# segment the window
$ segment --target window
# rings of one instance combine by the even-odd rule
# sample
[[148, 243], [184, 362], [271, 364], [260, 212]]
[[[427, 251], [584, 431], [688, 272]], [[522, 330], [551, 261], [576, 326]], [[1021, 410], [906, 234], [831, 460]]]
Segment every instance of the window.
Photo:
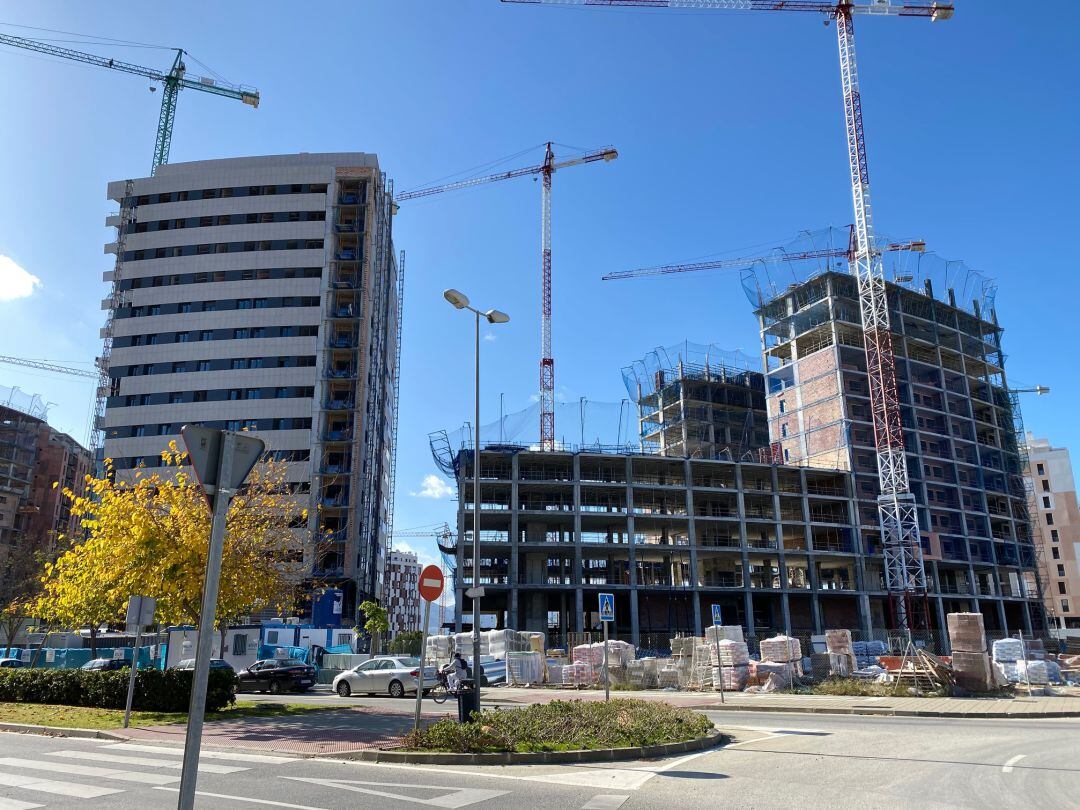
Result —
[[247, 634], [235, 634], [232, 640], [232, 654], [239, 656], [246, 655], [247, 649]]
[[784, 414], [786, 411], [786, 401], [782, 398], [779, 402], [779, 413]]
[[191, 338], [191, 333], [186, 331], [182, 332], [178, 332], [176, 336], [177, 339], [176, 342], [181, 343], [185, 343], [190, 342]]
[[234, 370], [240, 369], [244, 369], [248, 368], [248, 360], [245, 358], [234, 358], [231, 362], [231, 368]]
[[182, 392], [172, 392], [169, 396], [169, 404], [183, 404], [183, 396]]
[[1065, 567], [1063, 564], [1057, 564], [1057, 575], [1060, 577], [1066, 577]]
[[207, 402], [207, 391], [205, 390], [194, 391], [193, 400], [195, 402]]
[[258, 309], [267, 308], [268, 304], [268, 299], [264, 298], [258, 298], [254, 300], [254, 307]]
[[1043, 492], [1050, 492], [1050, 483], [1047, 479], [1043, 479], [1041, 482]]
[[1058, 587], [1059, 594], [1066, 594], [1067, 592], [1066, 587], [1066, 583], [1063, 581], [1061, 581], [1057, 583]]
[[234, 339], [247, 339], [250, 333], [248, 328], [241, 328], [239, 329], [234, 329], [233, 336]]
[[1051, 508], [1051, 501], [1049, 496], [1043, 496], [1042, 500], [1044, 508]]
[[171, 369], [172, 373], [184, 373], [186, 370], [186, 364], [183, 362], [174, 362]]
[[235, 432], [241, 430], [241, 420], [229, 420], [226, 424], [226, 430]]
[[231, 389], [228, 393], [228, 399], [233, 401], [241, 399], [241, 389]]
[[1070, 611], [1069, 603], [1068, 600], [1061, 600], [1061, 606], [1062, 612], [1067, 613]]
[[266, 328], [262, 327], [256, 327], [251, 329], [251, 338], [266, 338]]
[[1047, 512], [1046, 517], [1046, 522], [1048, 526], [1050, 525], [1054, 525], [1054, 519], [1053, 514]]
[[250, 388], [246, 390], [246, 399], [261, 399], [261, 389], [257, 388]]
[[142, 437], [146, 435], [145, 425], [139, 425], [134, 427], [132, 434], [135, 437]]
[[244, 310], [253, 308], [253, 304], [252, 299], [238, 299], [236, 303], [237, 303], [237, 309], [241, 309]]
[[1044, 465], [1040, 463], [1041, 464], [1037, 464], [1037, 473], [1040, 477], [1045, 475], [1045, 470]]
[[268, 630], [266, 634], [266, 641], [267, 645], [274, 645], [278, 643], [279, 631], [275, 630]]
[[781, 424], [781, 437], [788, 437], [788, 427], [787, 423]]
[[172, 432], [171, 428], [171, 424], [168, 423], [158, 424], [158, 435], [161, 436], [168, 435]]
[[204, 330], [200, 332], [200, 341], [208, 341], [213, 340], [213, 330]]
[[1056, 560], [1060, 559], [1060, 548], [1056, 546], [1051, 547], [1052, 559]]
[[285, 387], [277, 387], [275, 390], [275, 398], [288, 398], [288, 389]]
[[1054, 529], [1055, 530], [1051, 530], [1051, 540], [1056, 543], [1059, 542], [1059, 537], [1058, 530]]

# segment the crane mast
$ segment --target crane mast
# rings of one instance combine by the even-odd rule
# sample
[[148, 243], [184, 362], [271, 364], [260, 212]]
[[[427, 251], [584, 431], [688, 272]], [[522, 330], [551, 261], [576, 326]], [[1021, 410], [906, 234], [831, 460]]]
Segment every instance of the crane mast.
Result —
[[615, 160], [618, 156], [617, 150], [610, 146], [586, 152], [579, 156], [556, 162], [552, 142], [547, 142], [544, 159], [541, 164], [499, 173], [401, 193], [396, 196], [396, 201], [403, 201], [517, 177], [541, 175], [541, 303], [540, 412], [540, 444], [543, 451], [553, 451], [555, 443], [554, 412], [554, 365], [551, 336], [552, 309], [551, 208], [552, 177], [556, 170], [586, 163]]
[[915, 17], [943, 20], [953, 16], [953, 3], [919, 0], [891, 3], [886, 0], [704, 0], [502, 0], [511, 3], [664, 8], [817, 12], [827, 14], [836, 21], [855, 224], [855, 251], [849, 262], [851, 273], [857, 277], [872, 411], [880, 492], [877, 501], [887, 585], [895, 628], [908, 633], [927, 628], [926, 580], [915, 501], [909, 486], [883, 267], [874, 239], [869, 181], [852, 20], [854, 14]]

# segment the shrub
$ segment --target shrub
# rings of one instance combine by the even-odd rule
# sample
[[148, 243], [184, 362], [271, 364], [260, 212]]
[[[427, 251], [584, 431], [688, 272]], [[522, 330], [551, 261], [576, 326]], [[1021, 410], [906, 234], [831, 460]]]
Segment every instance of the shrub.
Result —
[[689, 740], [705, 735], [714, 725], [703, 715], [665, 703], [628, 699], [614, 699], [610, 701], [556, 701], [506, 711], [485, 710], [465, 724], [446, 717], [406, 736], [405, 748], [463, 753], [548, 751], [634, 747]]
[[[0, 670], [0, 702], [38, 703], [112, 709], [124, 709], [130, 670], [96, 671], [27, 668]], [[133, 699], [133, 709], [142, 711], [186, 712], [189, 706], [193, 672], [189, 670], [152, 670], [138, 671]], [[207, 711], [218, 711], [235, 702], [235, 675], [226, 670], [209, 670], [206, 704]]]
[[388, 645], [388, 650], [389, 654], [396, 655], [419, 656], [422, 637], [421, 632], [417, 631], [401, 632], [391, 640]]

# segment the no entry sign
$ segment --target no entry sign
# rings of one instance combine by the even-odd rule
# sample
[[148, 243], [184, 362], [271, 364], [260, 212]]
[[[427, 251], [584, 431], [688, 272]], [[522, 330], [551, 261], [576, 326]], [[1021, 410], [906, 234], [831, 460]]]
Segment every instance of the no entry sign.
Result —
[[428, 565], [421, 572], [419, 578], [419, 592], [421, 597], [428, 602], [433, 602], [439, 599], [444, 589], [444, 576], [440, 568], [434, 565]]

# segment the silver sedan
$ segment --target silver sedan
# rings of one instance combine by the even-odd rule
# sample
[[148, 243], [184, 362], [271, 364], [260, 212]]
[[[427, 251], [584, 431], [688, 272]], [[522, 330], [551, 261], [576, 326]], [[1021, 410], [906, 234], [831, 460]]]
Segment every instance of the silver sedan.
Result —
[[[355, 693], [377, 694], [384, 693], [399, 699], [409, 692], [415, 693], [420, 675], [418, 658], [405, 656], [380, 656], [365, 662], [350, 670], [346, 670], [335, 677], [332, 686], [339, 696], [347, 697]], [[425, 692], [435, 686], [438, 682], [435, 667], [425, 667], [423, 686]]]

